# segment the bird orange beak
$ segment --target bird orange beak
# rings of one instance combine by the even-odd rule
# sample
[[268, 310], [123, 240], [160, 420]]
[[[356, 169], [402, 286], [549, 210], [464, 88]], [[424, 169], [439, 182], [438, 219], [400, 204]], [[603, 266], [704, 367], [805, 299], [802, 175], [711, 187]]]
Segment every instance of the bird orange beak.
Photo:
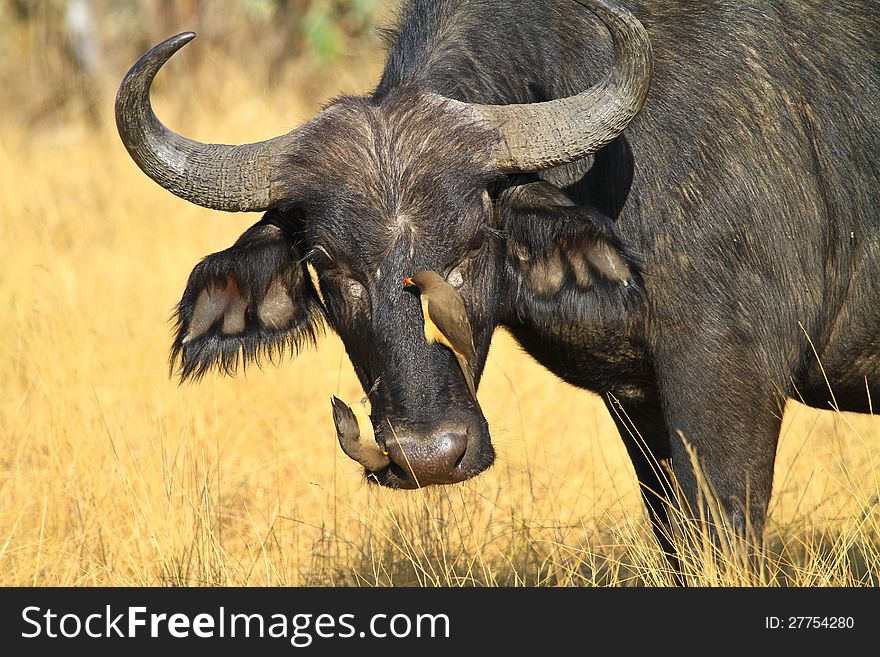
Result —
[[415, 284], [411, 277], [407, 277], [403, 279], [403, 281], [404, 285], [409, 286], [415, 286]]

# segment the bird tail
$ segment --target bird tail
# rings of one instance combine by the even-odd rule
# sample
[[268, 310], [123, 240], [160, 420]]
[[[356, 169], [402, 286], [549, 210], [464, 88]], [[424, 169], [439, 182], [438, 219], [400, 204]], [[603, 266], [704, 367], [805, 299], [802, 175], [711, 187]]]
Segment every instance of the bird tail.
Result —
[[453, 351], [463, 373], [470, 392], [474, 399], [476, 399], [476, 391], [472, 372], [467, 358], [463, 355]]

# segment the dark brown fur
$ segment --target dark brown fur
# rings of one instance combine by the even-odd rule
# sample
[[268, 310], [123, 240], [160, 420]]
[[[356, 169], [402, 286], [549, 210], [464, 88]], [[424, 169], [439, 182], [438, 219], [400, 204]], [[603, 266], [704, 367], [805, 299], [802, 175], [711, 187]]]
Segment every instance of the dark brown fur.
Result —
[[[880, 389], [880, 36], [880, 5], [875, 2], [625, 2], [648, 28], [654, 51], [654, 79], [646, 105], [622, 136], [589, 159], [534, 176], [498, 176], [489, 160], [494, 132], [436, 100], [435, 93], [470, 102], [532, 102], [568, 95], [592, 85], [612, 63], [608, 34], [593, 15], [569, 0], [413, 0], [405, 6], [378, 89], [367, 98], [340, 98], [308, 125], [277, 181], [290, 191], [272, 220], [284, 228], [292, 258], [307, 256], [318, 270], [328, 323], [341, 335], [365, 389], [382, 376], [372, 411], [378, 435], [393, 427], [410, 437], [416, 458], [425, 436], [451, 425], [471, 438], [461, 471], [469, 477], [487, 468], [494, 458], [482, 412], [455, 376], [452, 355], [424, 344], [417, 298], [399, 288], [400, 277], [422, 269], [464, 274], [462, 292], [474, 332], [478, 381], [495, 326], [506, 325], [530, 354], [568, 382], [605, 394], [620, 426], [658, 531], [666, 524], [668, 488], [651, 461], [668, 458], [692, 510], [699, 504], [691, 448], [722, 501], [730, 528], [761, 533], [769, 497], [782, 405], [791, 396], [823, 408], [831, 401], [815, 354], [819, 354], [841, 410], [865, 411]], [[240, 273], [245, 266], [230, 254], [212, 256], [195, 271], [179, 311], [184, 332], [197, 285], [230, 272], [259, 292], [275, 272], [271, 267], [254, 278]], [[317, 316], [310, 282], [302, 277], [298, 296], [304, 310], [290, 334], [249, 334], [241, 342], [246, 357], [266, 346], [308, 335]], [[213, 334], [210, 342], [176, 347], [186, 374], [199, 374], [214, 360], [227, 369], [235, 360]], [[406, 473], [391, 470], [378, 478], [389, 486], [407, 485]]]

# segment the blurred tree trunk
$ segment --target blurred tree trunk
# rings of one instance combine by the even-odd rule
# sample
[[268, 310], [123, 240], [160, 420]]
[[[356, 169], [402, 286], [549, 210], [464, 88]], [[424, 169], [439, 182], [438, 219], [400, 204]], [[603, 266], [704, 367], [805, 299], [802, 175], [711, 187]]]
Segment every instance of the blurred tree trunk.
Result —
[[103, 59], [101, 42], [98, 32], [91, 0], [68, 0], [65, 13], [66, 50], [75, 78], [73, 93], [78, 94], [83, 103], [83, 110], [90, 123], [98, 125], [100, 120], [99, 93]]

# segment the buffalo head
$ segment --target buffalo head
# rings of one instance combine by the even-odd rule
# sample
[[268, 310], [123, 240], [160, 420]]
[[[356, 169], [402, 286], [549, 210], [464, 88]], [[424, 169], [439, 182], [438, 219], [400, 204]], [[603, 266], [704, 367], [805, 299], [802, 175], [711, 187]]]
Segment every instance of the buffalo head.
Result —
[[306, 124], [281, 137], [246, 145], [202, 144], [173, 133], [158, 120], [150, 107], [149, 88], [160, 67], [195, 35], [184, 33], [157, 45], [134, 65], [121, 84], [116, 103], [117, 127], [132, 158], [156, 182], [187, 201], [223, 211], [265, 211], [264, 217], [227, 250], [206, 257], [192, 272], [178, 308], [178, 328], [171, 359], [183, 377], [201, 377], [212, 365], [227, 371], [246, 361], [296, 348], [313, 338], [317, 326], [325, 320], [341, 337], [364, 389], [371, 390], [371, 421], [391, 463], [373, 475], [383, 485], [406, 488], [463, 481], [485, 470], [495, 459], [486, 421], [451, 351], [425, 341], [419, 296], [400, 281], [422, 270], [436, 271], [458, 290], [465, 303], [475, 348], [474, 377], [479, 382], [494, 329], [502, 319], [521, 312], [516, 299], [529, 298], [532, 307], [554, 303], [554, 294], [574, 295], [595, 285], [627, 285], [633, 277], [631, 262], [607, 218], [591, 209], [573, 205], [563, 192], [537, 177], [536, 172], [582, 159], [615, 139], [637, 113], [646, 96], [651, 74], [651, 51], [644, 29], [627, 11], [589, 2], [614, 37], [616, 64], [598, 84], [574, 96], [534, 104], [495, 105], [475, 104], [439, 95], [426, 84], [404, 77], [370, 96], [338, 98]]

